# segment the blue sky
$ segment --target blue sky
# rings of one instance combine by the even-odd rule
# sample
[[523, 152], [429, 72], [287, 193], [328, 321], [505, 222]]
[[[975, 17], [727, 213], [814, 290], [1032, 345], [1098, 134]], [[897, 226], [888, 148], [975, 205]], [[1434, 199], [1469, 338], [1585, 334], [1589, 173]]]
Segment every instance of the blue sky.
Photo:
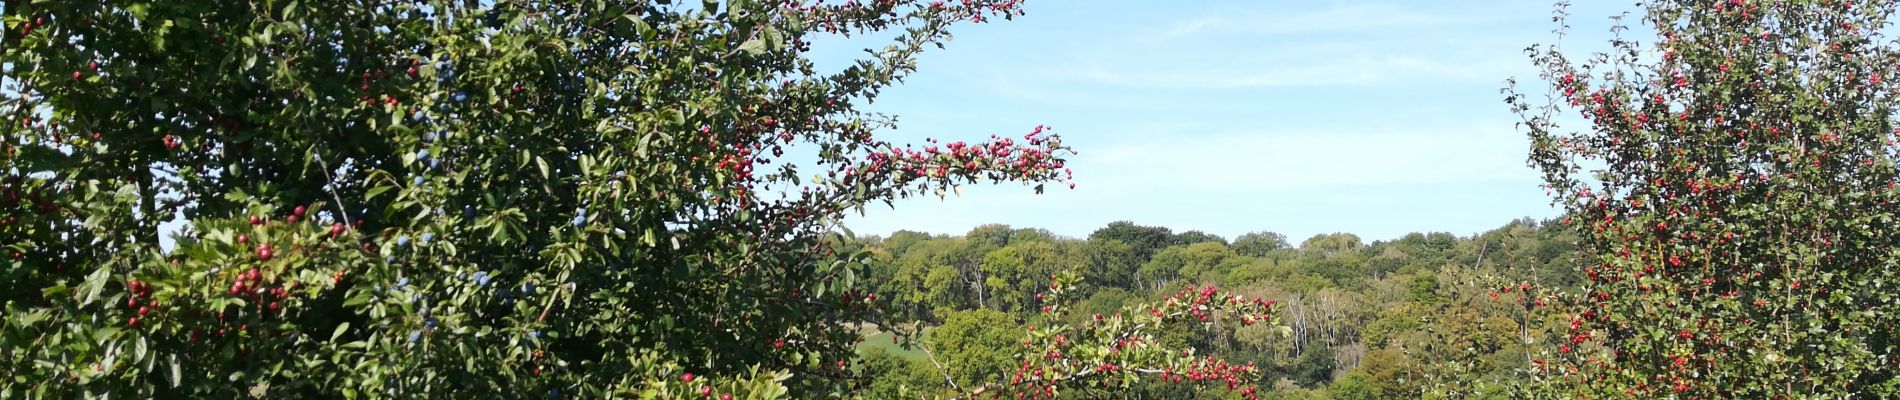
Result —
[[[1533, 66], [1523, 52], [1529, 44], [1553, 42], [1552, 5], [1544, 1], [1179, 1], [1030, 0], [1025, 17], [1007, 23], [963, 26], [948, 48], [924, 55], [918, 73], [867, 108], [897, 115], [902, 126], [890, 135], [903, 142], [932, 137], [968, 140], [1022, 132], [1037, 124], [1050, 124], [1081, 154], [1071, 159], [1078, 187], [1035, 195], [1026, 187], [1010, 184], [966, 188], [960, 197], [908, 199], [888, 208], [878, 205], [846, 221], [859, 234], [885, 234], [900, 229], [959, 234], [985, 222], [1045, 228], [1059, 235], [1081, 237], [1117, 219], [1232, 237], [1250, 231], [1279, 231], [1296, 242], [1319, 233], [1352, 232], [1367, 240], [1387, 240], [1415, 231], [1442, 231], [1465, 235], [1501, 226], [1513, 218], [1554, 216], [1536, 173], [1525, 162], [1527, 143], [1498, 93], [1510, 76], [1529, 81], [1523, 88], [1540, 93]], [[1631, 9], [1575, 7], [1567, 50], [1604, 50], [1611, 16]], [[841, 64], [852, 52], [822, 49], [813, 57]]]

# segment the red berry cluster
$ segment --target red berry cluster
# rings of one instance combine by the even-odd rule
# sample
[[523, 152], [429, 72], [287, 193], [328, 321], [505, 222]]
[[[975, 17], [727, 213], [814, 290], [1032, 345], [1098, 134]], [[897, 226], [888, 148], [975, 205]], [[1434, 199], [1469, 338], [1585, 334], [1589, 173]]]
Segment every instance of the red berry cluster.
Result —
[[1210, 357], [1206, 357], [1176, 366], [1171, 366], [1163, 370], [1161, 376], [1164, 381], [1175, 383], [1194, 383], [1217, 382], [1223, 383], [1230, 390], [1235, 390], [1240, 388], [1246, 378], [1258, 372], [1258, 368], [1251, 362], [1245, 365], [1233, 364]]
[[148, 316], [151, 312], [156, 311], [159, 306], [157, 300], [152, 298], [152, 286], [134, 278], [127, 283], [129, 294], [126, 301], [126, 307], [134, 311], [135, 315], [128, 318], [127, 327], [135, 327], [139, 326], [141, 319]]
[[[1273, 301], [1224, 292], [1212, 286], [1186, 288], [1155, 304], [1138, 306], [1132, 316], [1119, 313], [1108, 316], [1096, 314], [1081, 326], [1029, 327], [1018, 365], [1008, 385], [998, 394], [1015, 393], [1015, 398], [1038, 399], [1054, 398], [1065, 387], [1107, 386], [1121, 384], [1129, 375], [1142, 374], [1159, 375], [1163, 382], [1193, 384], [1221, 383], [1228, 390], [1239, 390], [1243, 398], [1255, 398], [1258, 391], [1246, 385], [1256, 379], [1259, 371], [1253, 364], [1234, 364], [1206, 357], [1196, 357], [1192, 350], [1171, 350], [1162, 348], [1149, 331], [1154, 327], [1183, 322], [1213, 323], [1216, 318], [1234, 319], [1245, 325], [1272, 321]], [[1037, 294], [1045, 313], [1061, 312], [1064, 301], [1080, 278], [1074, 273], [1053, 275], [1049, 291]]]
[[280, 312], [282, 305], [282, 301], [288, 298], [289, 294], [288, 290], [281, 284], [267, 284], [260, 270], [255, 267], [236, 275], [227, 290], [226, 295], [250, 300], [255, 304], [260, 304], [267, 311], [271, 313]]

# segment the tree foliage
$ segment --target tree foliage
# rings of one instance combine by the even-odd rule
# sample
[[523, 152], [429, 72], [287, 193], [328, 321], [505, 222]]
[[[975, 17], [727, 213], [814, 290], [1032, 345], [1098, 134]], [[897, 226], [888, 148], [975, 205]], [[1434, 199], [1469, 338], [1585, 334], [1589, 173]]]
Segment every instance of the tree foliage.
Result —
[[[1900, 396], [1895, 322], [1900, 322], [1900, 304], [1890, 290], [1900, 282], [1896, 272], [1896, 164], [1896, 44], [1888, 36], [1896, 3], [1889, 1], [1658, 1], [1646, 2], [1641, 27], [1655, 32], [1649, 45], [1619, 37], [1608, 51], [1582, 56], [1550, 45], [1527, 50], [1549, 84], [1551, 104], [1541, 106], [1513, 89], [1508, 95], [1532, 142], [1531, 163], [1542, 171], [1556, 203], [1564, 207], [1585, 256], [1583, 292], [1565, 299], [1568, 331], [1553, 336], [1535, 361], [1547, 396], [1720, 398]], [[1586, 129], [1564, 129], [1558, 124], [1570, 113], [1581, 117]]]
[[[943, 44], [955, 25], [1014, 17], [1017, 0], [944, 2], [584, 1], [561, 2], [409, 0], [370, 3], [309, 1], [210, 2], [7, 1], [3, 10], [0, 151], [0, 244], [9, 256], [0, 261], [2, 397], [445, 397], [467, 392], [500, 397], [680, 397], [712, 393], [752, 396], [844, 394], [868, 383], [851, 368], [859, 325], [884, 319], [853, 252], [830, 233], [846, 210], [908, 196], [937, 194], [980, 181], [1062, 182], [1067, 147], [1040, 126], [1019, 136], [912, 146], [878, 139], [892, 119], [854, 109], [913, 71], [918, 53]], [[841, 71], [819, 71], [803, 53], [821, 36], [886, 34], [895, 40]]]
[[[1549, 293], [1522, 290], [1523, 283], [1553, 281], [1579, 272], [1568, 264], [1572, 241], [1564, 226], [1520, 219], [1478, 235], [1411, 234], [1397, 240], [1330, 246], [1316, 244], [1351, 235], [1324, 235], [1309, 248], [1280, 248], [1255, 257], [1216, 241], [1165, 247], [1148, 258], [1132, 258], [1126, 243], [1115, 239], [1054, 237], [1021, 242], [1023, 228], [1002, 248], [956, 236], [872, 238], [865, 246], [874, 253], [897, 247], [908, 249], [891, 261], [871, 261], [872, 271], [943, 270], [942, 286], [928, 289], [942, 297], [889, 293], [898, 300], [895, 309], [923, 309], [959, 321], [922, 320], [928, 333], [916, 346], [931, 349], [937, 363], [917, 354], [910, 364], [930, 370], [936, 381], [908, 387], [912, 395], [985, 398], [993, 394], [1031, 398], [1245, 398], [1318, 398], [1362, 395], [1371, 398], [1416, 398], [1505, 397], [1529, 375], [1528, 338], [1542, 337], [1567, 325], [1540, 305]], [[982, 259], [987, 280], [1013, 284], [990, 286], [985, 307], [947, 264]], [[1174, 276], [1160, 287], [1148, 281], [1110, 279], [1102, 259], [1129, 257], [1149, 274]], [[972, 373], [967, 364], [948, 360], [983, 358], [989, 371], [1004, 371], [1008, 380], [970, 387], [978, 378], [944, 379]], [[1001, 349], [972, 344], [966, 337], [993, 336], [994, 332], [1013, 332], [1015, 340]], [[1226, 365], [1213, 379], [1169, 373], [1190, 365]], [[915, 372], [876, 372], [891, 381], [914, 382]], [[1223, 300], [1237, 297], [1252, 305], [1255, 309], [1229, 309]], [[985, 315], [981, 323], [970, 323], [970, 315]], [[1380, 270], [1370, 277], [1348, 272]]]

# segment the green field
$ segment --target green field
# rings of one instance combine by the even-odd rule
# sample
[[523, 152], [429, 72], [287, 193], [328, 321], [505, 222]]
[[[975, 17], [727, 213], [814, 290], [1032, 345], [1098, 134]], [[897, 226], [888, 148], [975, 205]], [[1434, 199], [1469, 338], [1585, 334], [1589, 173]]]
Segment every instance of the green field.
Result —
[[858, 354], [862, 354], [874, 348], [883, 348], [892, 353], [908, 359], [923, 361], [928, 361], [928, 355], [920, 348], [914, 347], [906, 349], [903, 345], [892, 342], [893, 334], [879, 330], [874, 326], [867, 326], [863, 329], [865, 340], [857, 345]]

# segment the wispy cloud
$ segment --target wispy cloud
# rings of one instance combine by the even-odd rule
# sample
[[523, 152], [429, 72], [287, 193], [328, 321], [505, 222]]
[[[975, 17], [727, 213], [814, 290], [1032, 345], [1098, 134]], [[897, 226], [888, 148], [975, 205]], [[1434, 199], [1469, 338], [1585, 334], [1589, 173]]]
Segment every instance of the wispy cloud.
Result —
[[[1537, 178], [1524, 164], [1525, 147], [1509, 122], [1491, 122], [1458, 127], [1425, 127], [1404, 131], [1395, 130], [1344, 132], [1281, 132], [1263, 131], [1216, 134], [1155, 135], [1119, 144], [1091, 155], [1082, 165], [1097, 168], [1100, 175], [1115, 176], [1118, 183], [1147, 185], [1155, 187], [1126, 187], [1133, 191], [1218, 188], [1230, 192], [1265, 192], [1347, 186], [1436, 184], [1517, 181], [1531, 182]], [[1195, 139], [1175, 140], [1186, 135]]]
[[1152, 38], [1154, 40], [1168, 40], [1198, 34], [1231, 34], [1276, 35], [1340, 32], [1360, 32], [1377, 29], [1414, 28], [1476, 23], [1487, 21], [1486, 17], [1466, 14], [1454, 15], [1422, 11], [1384, 3], [1366, 4], [1341, 4], [1330, 8], [1286, 13], [1269, 13], [1256, 11], [1238, 12], [1222, 12], [1177, 23]]
[[1102, 65], [1093, 65], [1065, 73], [1055, 74], [1102, 84], [1149, 88], [1178, 89], [1233, 89], [1281, 87], [1364, 86], [1411, 81], [1428, 82], [1442, 82], [1447, 80], [1488, 82], [1501, 80], [1517, 59], [1466, 60], [1457, 61], [1402, 54], [1359, 53], [1351, 55], [1284, 59], [1249, 65], [1210, 65], [1165, 67], [1143, 66], [1127, 66], [1112, 68]]

